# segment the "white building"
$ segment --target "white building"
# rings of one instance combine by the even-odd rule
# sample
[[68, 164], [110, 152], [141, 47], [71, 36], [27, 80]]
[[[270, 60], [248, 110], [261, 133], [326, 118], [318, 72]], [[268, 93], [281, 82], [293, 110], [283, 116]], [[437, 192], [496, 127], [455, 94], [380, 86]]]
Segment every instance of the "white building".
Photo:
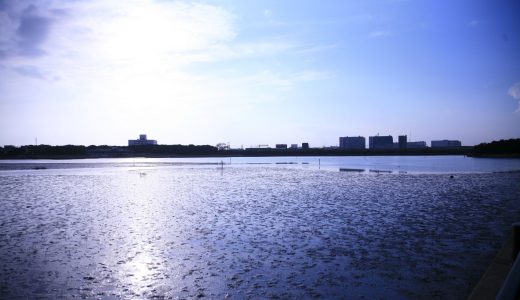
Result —
[[148, 140], [146, 134], [140, 134], [139, 137], [139, 139], [135, 140], [128, 140], [128, 146], [145, 145], [157, 145], [157, 141], [155, 140]]

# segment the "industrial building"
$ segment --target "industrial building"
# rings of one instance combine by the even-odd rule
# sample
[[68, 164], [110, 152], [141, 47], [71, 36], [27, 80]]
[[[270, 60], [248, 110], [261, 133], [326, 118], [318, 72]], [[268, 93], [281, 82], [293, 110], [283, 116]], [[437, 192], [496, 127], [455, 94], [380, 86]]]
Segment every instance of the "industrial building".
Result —
[[445, 148], [460, 147], [462, 146], [460, 141], [456, 140], [432, 140], [431, 143], [431, 147], [434, 148]]
[[128, 146], [147, 145], [157, 145], [157, 141], [155, 140], [148, 140], [146, 134], [140, 134], [139, 137], [139, 139], [135, 140], [128, 140]]
[[360, 136], [356, 137], [350, 137], [346, 136], [348, 137], [339, 137], [339, 147], [343, 149], [365, 149], [366, 145], [366, 142], [365, 137]]
[[377, 135], [379, 136], [370, 136], [369, 139], [369, 149], [392, 149], [393, 147], [393, 138], [391, 135], [385, 136], [381, 136]]

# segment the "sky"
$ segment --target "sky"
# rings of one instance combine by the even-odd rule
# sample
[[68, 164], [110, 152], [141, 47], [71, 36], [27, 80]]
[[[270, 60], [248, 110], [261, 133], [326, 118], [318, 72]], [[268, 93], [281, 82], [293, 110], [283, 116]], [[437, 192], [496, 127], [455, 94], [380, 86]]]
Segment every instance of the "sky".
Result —
[[520, 138], [520, 2], [513, 0], [370, 0], [366, 1], [332, 0], [270, 0], [258, 1], [240, 0], [172, 1], [164, 0], [18, 1], [0, 0], [0, 145], [46, 144], [51, 145], [126, 145], [128, 140], [146, 134], [160, 144], [215, 144], [226, 141], [234, 148], [264, 144], [309, 142], [311, 147], [336, 146], [340, 136], [394, 135], [407, 134], [409, 141], [456, 139], [468, 146], [499, 139]]

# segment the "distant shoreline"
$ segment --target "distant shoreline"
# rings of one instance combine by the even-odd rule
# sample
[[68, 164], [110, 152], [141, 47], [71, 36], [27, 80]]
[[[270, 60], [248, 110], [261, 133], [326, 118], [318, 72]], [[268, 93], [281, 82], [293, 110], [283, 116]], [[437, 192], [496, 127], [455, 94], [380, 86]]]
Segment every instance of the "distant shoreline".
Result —
[[520, 153], [499, 154], [473, 154], [473, 153], [468, 155], [469, 157], [478, 158], [499, 158], [508, 159], [515, 158], [520, 159]]
[[85, 159], [108, 158], [130, 158], [134, 157], [157, 158], [179, 158], [228, 157], [291, 157], [326, 156], [434, 156], [439, 155], [443, 156], [448, 155], [470, 155], [472, 147], [461, 147], [463, 148], [430, 149], [432, 148], [422, 149], [403, 149], [381, 150], [372, 150], [368, 149], [364, 150], [326, 149], [258, 149], [218, 150], [213, 152], [207, 153], [155, 153], [136, 151], [131, 151], [124, 153], [97, 153], [76, 155], [60, 154], [35, 154], [13, 155], [6, 155], [0, 156], [0, 160], [18, 159], [22, 160], [29, 159]]
[[516, 146], [510, 147], [519, 140], [510, 140], [488, 145], [484, 144], [476, 146], [449, 147], [443, 148], [374, 149], [347, 149], [334, 147], [324, 148], [257, 148], [235, 149], [223, 149], [208, 145], [148, 145], [126, 146], [113, 146], [103, 145], [99, 146], [65, 145], [61, 146], [39, 145], [28, 145], [19, 147], [7, 146], [0, 148], [0, 160], [11, 159], [80, 159], [144, 157], [151, 158], [177, 158], [228, 157], [295, 157], [318, 156], [428, 156], [461, 155], [478, 158], [520, 158], [520, 154]]

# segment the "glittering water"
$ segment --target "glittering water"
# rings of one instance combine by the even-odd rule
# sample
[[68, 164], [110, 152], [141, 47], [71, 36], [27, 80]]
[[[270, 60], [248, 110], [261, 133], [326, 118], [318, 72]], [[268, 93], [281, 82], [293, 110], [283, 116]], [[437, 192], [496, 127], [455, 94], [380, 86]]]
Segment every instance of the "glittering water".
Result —
[[172, 298], [318, 298], [465, 298], [509, 234], [509, 225], [520, 218], [520, 173], [457, 174], [452, 178], [446, 174], [390, 174], [356, 173], [277, 166], [231, 167], [222, 169], [212, 165], [184, 166], [175, 167], [117, 168], [18, 171], [0, 171], [0, 298]]
[[341, 169], [361, 171], [365, 173], [374, 172], [419, 173], [466, 173], [499, 172], [520, 171], [520, 159], [474, 158], [459, 155], [457, 156], [331, 156], [322, 157], [312, 156], [290, 157], [286, 156], [276, 157], [212, 157], [190, 158], [105, 158], [91, 159], [35, 160], [0, 160], [0, 170], [49, 169], [86, 168], [129, 167], [185, 166], [216, 165], [224, 164], [228, 167], [239, 166], [256, 166], [261, 165], [266, 166], [279, 165], [308, 169], [337, 170]]

